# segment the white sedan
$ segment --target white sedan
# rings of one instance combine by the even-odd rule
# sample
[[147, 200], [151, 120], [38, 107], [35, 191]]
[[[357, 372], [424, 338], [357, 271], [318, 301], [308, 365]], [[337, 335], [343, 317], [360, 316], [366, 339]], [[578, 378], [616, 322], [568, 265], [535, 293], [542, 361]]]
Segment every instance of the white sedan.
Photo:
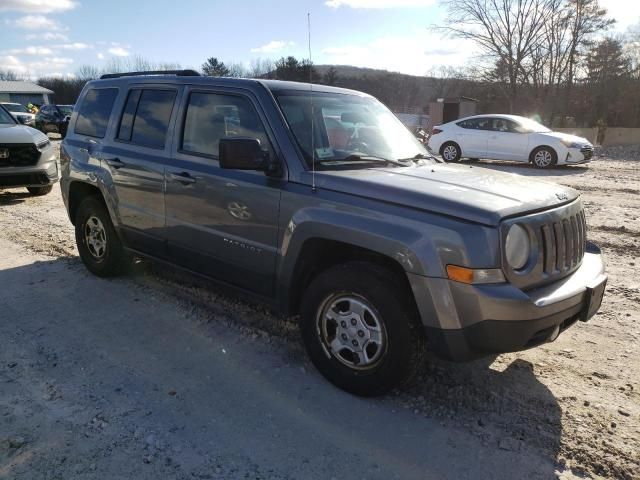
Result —
[[458, 162], [461, 158], [505, 160], [528, 162], [539, 168], [546, 168], [551, 166], [577, 164], [589, 162], [593, 154], [593, 146], [587, 139], [572, 135], [552, 131], [539, 123], [527, 118], [513, 115], [501, 115], [497, 114], [472, 116], [434, 127], [428, 142], [428, 148], [435, 153], [439, 153], [446, 162]]

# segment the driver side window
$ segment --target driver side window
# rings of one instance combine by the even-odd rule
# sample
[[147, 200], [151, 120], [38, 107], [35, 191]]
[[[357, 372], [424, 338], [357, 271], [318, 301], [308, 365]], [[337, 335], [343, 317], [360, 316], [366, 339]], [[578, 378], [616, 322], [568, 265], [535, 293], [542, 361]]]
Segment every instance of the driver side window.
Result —
[[263, 124], [255, 109], [249, 100], [241, 96], [220, 94], [204, 92], [191, 92], [189, 99], [185, 119], [181, 145], [183, 151], [211, 157], [218, 157], [219, 151], [219, 143], [222, 138], [242, 137], [255, 138], [259, 140], [263, 150], [272, 150]]

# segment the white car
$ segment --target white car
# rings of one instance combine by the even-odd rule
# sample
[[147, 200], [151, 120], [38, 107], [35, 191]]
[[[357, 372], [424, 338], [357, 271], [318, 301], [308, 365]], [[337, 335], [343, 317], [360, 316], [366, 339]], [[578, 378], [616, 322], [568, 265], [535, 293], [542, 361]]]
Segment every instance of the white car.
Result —
[[6, 102], [0, 102], [0, 103], [19, 123], [30, 126], [35, 126], [35, 114], [31, 113], [27, 109], [24, 105], [18, 103]]
[[593, 154], [593, 146], [587, 139], [572, 135], [552, 131], [539, 123], [527, 118], [513, 115], [481, 115], [468, 117], [434, 127], [428, 142], [428, 149], [441, 155], [446, 162], [456, 162], [463, 158], [505, 160], [524, 162], [530, 162], [538, 168], [545, 168], [556, 165], [569, 165], [589, 162]]

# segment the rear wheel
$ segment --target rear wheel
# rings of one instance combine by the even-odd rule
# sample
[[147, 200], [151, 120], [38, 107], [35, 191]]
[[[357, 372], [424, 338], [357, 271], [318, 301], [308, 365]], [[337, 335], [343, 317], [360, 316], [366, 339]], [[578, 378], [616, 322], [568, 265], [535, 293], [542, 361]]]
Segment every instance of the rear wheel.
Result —
[[47, 185], [49, 186], [35, 187], [27, 187], [27, 189], [32, 196], [41, 196], [46, 195], [51, 192], [53, 187], [52, 185]]
[[75, 231], [76, 241], [80, 256], [86, 267], [97, 276], [106, 277], [114, 276], [123, 272], [126, 268], [128, 256], [125, 251], [112, 223], [108, 211], [103, 203], [95, 196], [85, 197], [78, 208], [75, 220]]
[[461, 149], [456, 143], [452, 142], [448, 142], [442, 145], [440, 153], [445, 162], [458, 162], [461, 157]]
[[539, 147], [532, 152], [531, 157], [531, 161], [535, 167], [542, 169], [557, 165], [557, 155], [555, 151], [549, 147]]
[[408, 382], [418, 370], [425, 352], [424, 337], [414, 305], [391, 271], [366, 262], [351, 262], [330, 268], [316, 277], [304, 293], [301, 310], [301, 330], [306, 349], [314, 365], [327, 379], [340, 388], [357, 395], [368, 396], [379, 395]]

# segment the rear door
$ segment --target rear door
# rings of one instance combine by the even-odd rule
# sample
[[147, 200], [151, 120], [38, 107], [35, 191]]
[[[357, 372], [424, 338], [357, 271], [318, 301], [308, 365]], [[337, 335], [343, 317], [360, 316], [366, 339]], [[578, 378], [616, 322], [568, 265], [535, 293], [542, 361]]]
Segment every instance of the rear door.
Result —
[[144, 85], [130, 85], [118, 112], [118, 122], [114, 129], [113, 140], [102, 146], [97, 156], [105, 169], [110, 172], [113, 188], [111, 193], [116, 203], [116, 210], [119, 216], [120, 230], [128, 246], [135, 249], [162, 258], [166, 253], [164, 233], [165, 219], [164, 196], [164, 171], [170, 157], [171, 137], [168, 133], [175, 120], [175, 105], [182, 87], [173, 85]]
[[185, 91], [181, 117], [175, 135], [174, 158], [166, 171], [166, 216], [168, 248], [171, 259], [193, 270], [262, 295], [272, 295], [275, 287], [274, 283], [277, 247], [279, 205], [284, 179], [267, 177], [263, 172], [227, 170], [220, 168], [218, 160], [218, 147], [220, 139], [236, 136], [258, 138], [264, 150], [271, 155], [278, 155], [275, 142], [257, 102], [250, 93], [235, 89], [214, 89], [193, 87]]
[[491, 118], [487, 157], [496, 159], [518, 161], [528, 161], [528, 154], [529, 134], [522, 132], [517, 123], [509, 119], [503, 118]]
[[489, 122], [487, 118], [473, 118], [465, 120], [456, 123], [456, 141], [460, 146], [462, 150], [462, 156], [474, 158], [484, 158], [487, 154], [487, 148], [489, 133]]

